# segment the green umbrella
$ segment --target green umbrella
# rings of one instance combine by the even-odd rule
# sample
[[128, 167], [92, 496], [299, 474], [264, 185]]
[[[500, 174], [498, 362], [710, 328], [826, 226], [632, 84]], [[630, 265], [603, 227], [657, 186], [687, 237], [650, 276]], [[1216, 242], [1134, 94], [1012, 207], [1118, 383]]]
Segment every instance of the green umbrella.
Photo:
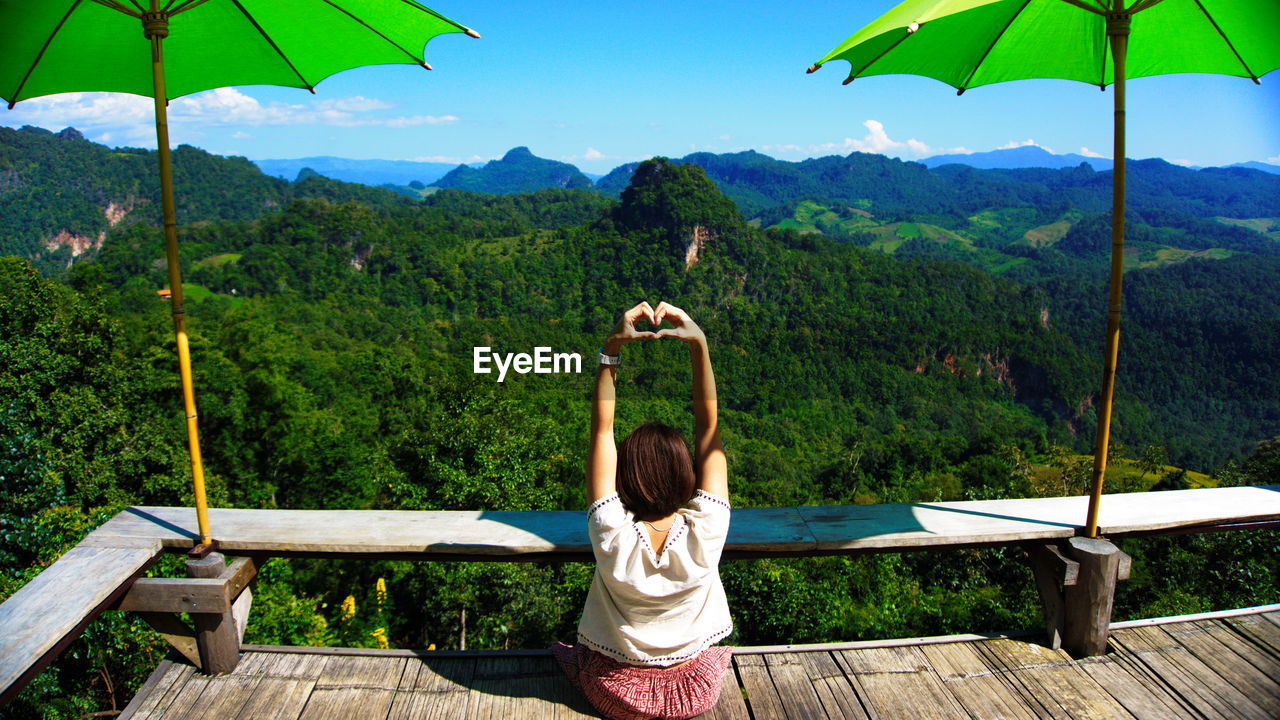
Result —
[[421, 58], [425, 44], [437, 35], [459, 31], [478, 38], [476, 33], [411, 0], [41, 0], [0, 0], [0, 95], [12, 108], [17, 101], [55, 93], [91, 91], [125, 92], [154, 98], [161, 190], [172, 312], [179, 358], [201, 545], [211, 546], [179, 264], [166, 108], [168, 99], [227, 85], [266, 84], [305, 88], [314, 92], [314, 84], [339, 71], [372, 64], [414, 64], [431, 69]]
[[1111, 279], [1104, 374], [1095, 451], [1092, 492], [1086, 524], [1088, 537], [1097, 536], [1097, 516], [1106, 463], [1119, 336], [1123, 266], [1125, 186], [1125, 79], [1171, 73], [1215, 73], [1257, 79], [1280, 66], [1280, 0], [1096, 0], [906, 0], [849, 38], [808, 69], [811, 73], [830, 60], [846, 60], [853, 66], [845, 84], [865, 75], [912, 74], [936, 78], [963, 92], [971, 87], [1026, 78], [1057, 78], [1075, 80], [1104, 87], [1114, 83], [1114, 150]]

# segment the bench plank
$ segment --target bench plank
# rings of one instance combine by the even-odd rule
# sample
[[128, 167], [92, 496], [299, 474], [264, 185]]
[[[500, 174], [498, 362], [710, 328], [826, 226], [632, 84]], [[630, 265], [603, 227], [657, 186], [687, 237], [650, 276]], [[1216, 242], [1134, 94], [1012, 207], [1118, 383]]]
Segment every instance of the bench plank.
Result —
[[[437, 511], [265, 510], [211, 509], [211, 527], [223, 550], [242, 553], [406, 556], [437, 560], [550, 559], [588, 561], [592, 556], [583, 511]], [[1076, 536], [1085, 517], [1087, 497], [1069, 497], [881, 505], [735, 509], [725, 552], [728, 557], [874, 552], [1056, 540]], [[121, 593], [154, 559], [162, 547], [174, 550], [191, 547], [198, 535], [194, 509], [178, 507], [132, 507], [120, 512], [0, 606], [0, 703], [5, 701]], [[1100, 531], [1111, 537], [1148, 533], [1197, 531], [1246, 523], [1280, 522], [1280, 485], [1107, 495], [1103, 500], [1099, 518]]]
[[[813, 506], [798, 509], [813, 533], [819, 551], [886, 550], [961, 545], [986, 545], [1073, 537], [1083, 524], [1089, 503], [1087, 496], [883, 505]], [[1280, 485], [1252, 487], [1212, 488], [1162, 492], [1111, 494], [1102, 498], [1099, 516], [1099, 533], [1109, 537], [1173, 530], [1203, 525], [1280, 519]]]
[[[585, 511], [388, 511], [209, 509], [210, 524], [223, 552], [354, 554], [428, 554], [474, 560], [479, 556], [506, 556], [545, 553], [572, 554], [588, 561], [593, 556], [586, 530]], [[816, 543], [796, 508], [735, 509], [727, 547], [748, 552], [803, 552], [813, 550]], [[195, 512], [189, 507], [129, 507], [89, 535], [97, 543], [110, 543], [115, 538], [151, 537], [170, 548], [190, 548], [197, 534]]]
[[132, 547], [120, 548], [75, 546], [0, 605], [0, 705], [19, 689], [23, 679], [39, 668], [58, 651], [63, 643], [71, 640], [118, 595], [124, 592], [131, 580], [149, 566], [156, 554], [151, 547]]
[[[428, 555], [437, 559], [518, 556], [556, 553], [567, 559], [591, 559], [583, 511], [406, 511], [210, 509], [210, 523], [222, 549], [229, 552]], [[1088, 500], [1083, 496], [884, 505], [735, 509], [725, 553], [778, 554], [877, 552], [963, 545], [969, 546], [1053, 540], [1077, 536], [1085, 518]], [[1280, 521], [1280, 485], [1107, 495], [1103, 500], [1098, 523], [1103, 534], [1112, 537], [1244, 522]], [[170, 548], [189, 548], [198, 535], [194, 510], [180, 507], [129, 507], [91, 534], [92, 543], [107, 544], [152, 537]]]

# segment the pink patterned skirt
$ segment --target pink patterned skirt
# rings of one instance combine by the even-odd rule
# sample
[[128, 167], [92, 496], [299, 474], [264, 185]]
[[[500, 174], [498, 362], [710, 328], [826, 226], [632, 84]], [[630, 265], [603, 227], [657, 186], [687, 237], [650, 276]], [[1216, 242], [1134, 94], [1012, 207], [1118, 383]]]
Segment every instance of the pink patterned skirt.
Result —
[[556, 659], [572, 684], [581, 690], [594, 707], [604, 715], [615, 720], [681, 720], [694, 717], [713, 708], [718, 700], [723, 675], [731, 660], [732, 648], [727, 646], [709, 647], [687, 662], [673, 667], [638, 667], [624, 664], [583, 646], [558, 643], [551, 648]]

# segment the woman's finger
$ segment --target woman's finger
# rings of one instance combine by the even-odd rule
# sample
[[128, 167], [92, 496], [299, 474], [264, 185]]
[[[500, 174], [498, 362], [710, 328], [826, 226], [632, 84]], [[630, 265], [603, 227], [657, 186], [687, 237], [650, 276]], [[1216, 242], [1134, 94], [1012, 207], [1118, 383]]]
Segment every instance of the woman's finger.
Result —
[[649, 311], [647, 302], [643, 301], [625, 312], [623, 318], [627, 325], [633, 326], [636, 320], [642, 316], [646, 316]]
[[653, 323], [655, 327], [660, 324], [665, 316], [667, 307], [668, 307], [667, 303], [665, 302], [660, 302], [653, 314]]
[[655, 312], [652, 306], [651, 307], [647, 301], [642, 301], [641, 305], [644, 307], [644, 315], [651, 325], [656, 327], [657, 323], [655, 320]]

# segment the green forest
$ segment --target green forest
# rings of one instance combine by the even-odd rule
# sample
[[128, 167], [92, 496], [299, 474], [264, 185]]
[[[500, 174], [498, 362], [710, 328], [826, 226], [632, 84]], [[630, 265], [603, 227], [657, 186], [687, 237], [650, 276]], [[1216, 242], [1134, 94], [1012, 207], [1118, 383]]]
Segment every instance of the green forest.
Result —
[[[174, 151], [183, 268], [210, 504], [224, 508], [581, 510], [594, 351], [622, 311], [642, 299], [685, 307], [707, 333], [715, 365], [735, 508], [1081, 495], [1088, 478], [1105, 309], [1105, 209], [1093, 170], [978, 172], [851, 156], [791, 171], [751, 157], [728, 169], [659, 158], [628, 168], [626, 184], [503, 195], [448, 189], [417, 197], [311, 175], [292, 183], [263, 175], [244, 158], [220, 158], [186, 146]], [[74, 132], [0, 129], [0, 599], [6, 598], [99, 524], [130, 504], [193, 504], [169, 308], [156, 294], [166, 283], [152, 152], [96, 146]], [[1139, 255], [1166, 258], [1128, 271], [1109, 492], [1280, 483], [1280, 244], [1262, 232], [1212, 219], [1280, 217], [1280, 194], [1257, 189], [1249, 170], [1194, 178], [1158, 167], [1134, 169], [1133, 239]], [[535, 648], [572, 637], [594, 567], [585, 563], [429, 563], [274, 559], [261, 571], [245, 642], [271, 644], [466, 648]], [[730, 645], [821, 642], [1036, 627], [1041, 606], [1020, 549], [725, 561], [721, 570], [737, 628]], [[1277, 602], [1280, 532], [1251, 530], [1120, 542], [1135, 561], [1116, 598], [1116, 619], [1152, 617]], [[168, 647], [140, 621], [108, 611], [6, 709], [3, 716], [68, 718], [124, 706]], [[634, 343], [618, 376], [620, 431], [654, 419], [691, 432], [689, 366], [678, 344]], [[586, 357], [583, 374], [473, 374], [472, 347], [508, 353], [544, 346]], [[166, 557], [151, 573], [177, 577], [181, 560]]]

